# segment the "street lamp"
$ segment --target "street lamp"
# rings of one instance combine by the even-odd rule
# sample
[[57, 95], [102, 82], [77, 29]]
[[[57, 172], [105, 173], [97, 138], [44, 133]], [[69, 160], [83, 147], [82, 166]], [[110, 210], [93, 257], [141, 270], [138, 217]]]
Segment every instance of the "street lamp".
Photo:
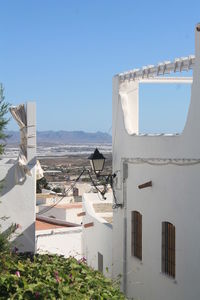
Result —
[[103, 191], [99, 189], [95, 183], [92, 179], [90, 172], [89, 173], [90, 178], [98, 192], [100, 192], [104, 200], [105, 198], [106, 200], [105, 193], [106, 193], [108, 189], [108, 186], [109, 184], [113, 192], [114, 199], [114, 203], [113, 208], [121, 207], [122, 205], [117, 203], [117, 198], [116, 200], [115, 192], [113, 186], [113, 180], [116, 176], [116, 173], [112, 174], [101, 174], [101, 173], [103, 170], [105, 162], [105, 158], [102, 153], [101, 154], [97, 148], [96, 148], [93, 154], [92, 154], [87, 158], [91, 161], [90, 162], [92, 169], [96, 176], [99, 181], [100, 179], [100, 184], [104, 186]]
[[101, 154], [97, 148], [96, 148], [93, 154], [92, 154], [87, 158], [91, 161], [90, 162], [92, 169], [97, 176], [99, 175], [101, 171], [103, 171], [104, 166], [105, 162], [105, 158], [102, 153]]
[[[113, 199], [114, 203], [113, 204], [113, 208], [123, 207], [121, 206], [123, 205], [119, 203], [118, 204], [113, 185], [113, 180], [116, 176], [116, 173], [110, 174], [100, 174], [103, 170], [105, 162], [105, 157], [101, 154], [97, 148], [96, 148], [93, 154], [92, 154], [87, 158], [91, 161], [90, 162], [92, 169], [95, 174], [97, 179], [97, 184], [93, 179], [93, 178], [89, 169], [83, 168], [81, 172], [78, 176], [74, 181], [72, 185], [68, 188], [62, 196], [66, 196], [69, 191], [73, 189], [84, 173], [87, 172], [88, 175], [93, 185], [96, 189], [101, 195], [104, 200], [106, 200], [106, 199], [105, 195], [108, 190], [108, 188], [109, 184], [111, 188], [113, 193]], [[57, 201], [46, 209], [45, 209], [38, 213], [38, 214], [42, 214], [48, 211], [57, 205], [63, 198], [63, 197]], [[103, 190], [98, 187], [99, 185], [103, 185]]]

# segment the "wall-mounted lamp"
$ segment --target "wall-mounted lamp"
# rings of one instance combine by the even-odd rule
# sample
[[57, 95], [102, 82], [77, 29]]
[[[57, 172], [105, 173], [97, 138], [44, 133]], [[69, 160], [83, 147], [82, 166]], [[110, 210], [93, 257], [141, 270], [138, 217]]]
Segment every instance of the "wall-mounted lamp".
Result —
[[[103, 171], [105, 162], [105, 157], [101, 154], [97, 148], [96, 148], [93, 154], [91, 154], [88, 158], [90, 161], [90, 165], [91, 163], [92, 170], [95, 174], [98, 181], [97, 185], [92, 177], [91, 172], [89, 169], [84, 168], [78, 176], [74, 181], [72, 185], [68, 188], [62, 196], [65, 196], [67, 195], [69, 191], [73, 190], [75, 186], [82, 176], [82, 175], [86, 173], [88, 174], [91, 181], [97, 191], [102, 195], [103, 199], [106, 199], [105, 194], [106, 193], [108, 189], [108, 185], [110, 184], [111, 189], [112, 189], [114, 201], [113, 208], [118, 208], [124, 206], [121, 204], [117, 203], [117, 199], [115, 193], [115, 191], [113, 185], [113, 180], [116, 176], [116, 174], [109, 174], [105, 175], [100, 173]], [[64, 197], [62, 197], [55, 203], [41, 211], [37, 215], [42, 214], [48, 211], [57, 205], [63, 198]], [[77, 215], [79, 216], [84, 216], [86, 212], [82, 212]], [[103, 185], [103, 190], [97, 187], [100, 185]], [[87, 227], [94, 226], [89, 223], [89, 225], [84, 226]]]
[[[116, 174], [115, 173], [111, 174], [101, 174], [102, 170], [103, 171], [105, 163], [105, 158], [102, 153], [101, 154], [97, 148], [96, 148], [93, 154], [91, 154], [88, 158], [90, 161], [91, 166], [92, 170], [95, 174], [97, 179], [99, 180], [101, 185], [103, 185], [103, 191], [99, 189], [96, 185], [94, 185], [96, 189], [100, 192], [103, 198], [106, 199], [105, 197], [105, 193], [106, 193], [108, 189], [108, 185], [110, 184], [111, 190], [112, 188], [114, 198], [114, 202], [115, 202], [113, 207], [115, 208], [123, 206], [121, 204], [117, 204], [117, 202], [114, 189], [113, 186], [113, 180], [116, 176]], [[91, 176], [90, 177], [92, 180]]]
[[90, 162], [92, 169], [97, 176], [99, 175], [101, 171], [103, 171], [104, 166], [105, 162], [105, 158], [102, 153], [101, 154], [97, 148], [96, 148], [93, 154], [92, 154], [87, 158], [91, 161]]

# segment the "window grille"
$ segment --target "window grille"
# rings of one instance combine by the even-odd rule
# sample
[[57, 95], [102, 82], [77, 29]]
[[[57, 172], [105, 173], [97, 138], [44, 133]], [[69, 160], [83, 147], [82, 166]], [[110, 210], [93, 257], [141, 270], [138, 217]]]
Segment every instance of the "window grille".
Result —
[[162, 222], [162, 272], [174, 278], [175, 278], [175, 226], [172, 224], [168, 222]]
[[131, 216], [132, 232], [131, 233], [131, 250], [132, 256], [134, 256], [141, 260], [142, 260], [142, 216], [139, 212], [135, 211], [132, 211]]

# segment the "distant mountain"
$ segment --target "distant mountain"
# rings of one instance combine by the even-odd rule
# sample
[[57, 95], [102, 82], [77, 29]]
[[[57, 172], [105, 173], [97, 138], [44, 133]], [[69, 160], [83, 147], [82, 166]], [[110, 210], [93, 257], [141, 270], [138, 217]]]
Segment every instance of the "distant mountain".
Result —
[[[94, 143], [111, 143], [112, 141], [112, 137], [108, 133], [100, 132], [92, 133], [81, 131], [38, 131], [37, 134], [37, 143], [40, 145], [68, 144], [80, 144], [87, 143], [85, 144]], [[7, 145], [19, 144], [20, 135], [19, 132], [13, 131], [8, 131], [9, 139], [6, 140]]]

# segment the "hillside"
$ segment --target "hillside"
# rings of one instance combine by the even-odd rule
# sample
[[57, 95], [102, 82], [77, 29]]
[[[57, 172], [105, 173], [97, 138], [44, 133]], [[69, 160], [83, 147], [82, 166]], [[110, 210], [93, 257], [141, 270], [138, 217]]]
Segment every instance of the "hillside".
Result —
[[[93, 133], [81, 131], [38, 131], [37, 134], [37, 144], [40, 145], [45, 145], [60, 144], [58, 145], [65, 144], [80, 144], [87, 143], [85, 144], [94, 143], [110, 143], [112, 142], [112, 138], [109, 134], [102, 132], [97, 132]], [[9, 131], [6, 133], [8, 133], [10, 137], [7, 141], [7, 145], [19, 144], [19, 132], [13, 131]]]

